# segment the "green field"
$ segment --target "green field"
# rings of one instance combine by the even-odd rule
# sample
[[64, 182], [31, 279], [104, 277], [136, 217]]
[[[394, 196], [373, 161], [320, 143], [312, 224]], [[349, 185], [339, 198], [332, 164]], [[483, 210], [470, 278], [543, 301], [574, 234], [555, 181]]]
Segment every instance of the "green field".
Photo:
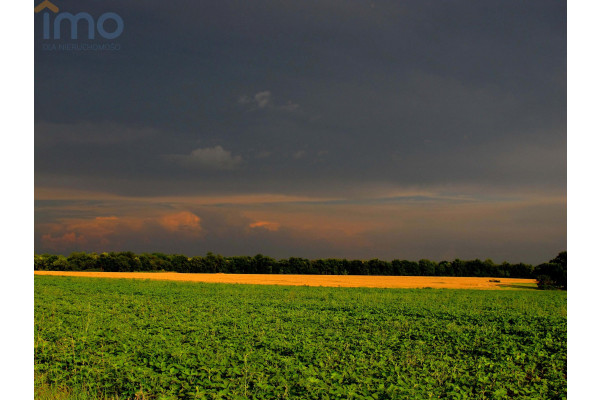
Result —
[[481, 291], [469, 290], [331, 288], [212, 284], [179, 282], [35, 276], [35, 366], [36, 398], [85, 399], [93, 398], [146, 399], [430, 399], [559, 399], [566, 398], [567, 324], [567, 292], [526, 290]]

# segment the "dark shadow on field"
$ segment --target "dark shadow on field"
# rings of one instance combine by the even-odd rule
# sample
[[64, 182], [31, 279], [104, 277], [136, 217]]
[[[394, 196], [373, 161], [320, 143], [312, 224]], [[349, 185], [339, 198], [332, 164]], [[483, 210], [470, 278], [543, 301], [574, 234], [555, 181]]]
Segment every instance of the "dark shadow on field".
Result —
[[538, 290], [540, 289], [536, 286], [538, 285], [526, 284], [500, 284], [497, 286], [504, 288], [512, 289], [529, 290]]

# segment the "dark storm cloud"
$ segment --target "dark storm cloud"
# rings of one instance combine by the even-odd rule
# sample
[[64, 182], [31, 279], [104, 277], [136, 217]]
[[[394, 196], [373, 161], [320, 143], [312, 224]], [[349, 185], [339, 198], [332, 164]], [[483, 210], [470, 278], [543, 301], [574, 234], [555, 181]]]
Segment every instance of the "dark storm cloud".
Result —
[[413, 187], [477, 196], [491, 190], [505, 197], [528, 191], [550, 196], [566, 193], [566, 1], [432, 1], [410, 2], [386, 1], [213, 1], [185, 2], [55, 1], [62, 11], [88, 12], [94, 16], [110, 11], [120, 14], [125, 24], [119, 51], [89, 52], [44, 51], [39, 18], [36, 14], [35, 118], [36, 122], [36, 186], [99, 191], [126, 196], [147, 196], [270, 193], [343, 198], [373, 197], [373, 186], [391, 190]]
[[[188, 182], [191, 173], [163, 166], [159, 159], [165, 154], [188, 154], [196, 149], [220, 146], [249, 160], [242, 174], [227, 177], [233, 184], [254, 181], [243, 190], [265, 190], [265, 185], [289, 192], [283, 181], [290, 176], [303, 186], [325, 171], [333, 181], [376, 179], [400, 184], [494, 179], [523, 185], [542, 177], [528, 170], [504, 173], [493, 160], [500, 150], [509, 152], [522, 142], [534, 149], [538, 143], [557, 158], [565, 151], [565, 27], [563, 3], [536, 2], [471, 2], [403, 4], [398, 2], [239, 3], [204, 2], [178, 7], [157, 2], [123, 4], [117, 1], [76, 6], [98, 15], [102, 10], [117, 10], [126, 22], [120, 51], [106, 54], [36, 53], [36, 121], [69, 124], [97, 124], [109, 137], [114, 134], [106, 123], [121, 124], [127, 129], [153, 129], [162, 132], [159, 137], [138, 139], [137, 146], [103, 152], [112, 162], [92, 167], [103, 176], [119, 175], [125, 167], [146, 192], [152, 192], [164, 171], [170, 181]], [[79, 175], [90, 151], [79, 142], [50, 150], [38, 147], [37, 160], [45, 166], [60, 157], [65, 168]], [[221, 187], [222, 176], [202, 178], [204, 189]], [[126, 191], [129, 186], [102, 180], [108, 191]], [[55, 133], [38, 127], [37, 136], [53, 140]], [[274, 155], [260, 163], [256, 156], [267, 152]], [[564, 176], [554, 174], [555, 183], [562, 185]], [[64, 10], [74, 7], [68, 2], [60, 2]], [[45, 174], [56, 170], [48, 165]]]

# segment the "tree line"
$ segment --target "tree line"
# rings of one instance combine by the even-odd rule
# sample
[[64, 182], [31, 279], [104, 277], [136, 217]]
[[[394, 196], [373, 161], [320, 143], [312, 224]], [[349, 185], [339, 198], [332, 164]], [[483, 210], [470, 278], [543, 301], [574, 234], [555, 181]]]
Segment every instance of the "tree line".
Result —
[[[124, 272], [137, 272], [170, 271], [184, 273], [227, 273], [250, 274], [293, 274], [418, 276], [494, 277], [504, 278], [537, 278], [542, 271], [547, 278], [545, 284], [552, 286], [557, 276], [561, 276], [561, 267], [557, 267], [556, 259], [536, 267], [529, 264], [519, 263], [513, 264], [505, 262], [497, 264], [490, 260], [458, 260], [437, 262], [425, 259], [417, 261], [399, 260], [387, 261], [376, 259], [367, 260], [327, 259], [312, 260], [294, 257], [279, 260], [260, 254], [253, 256], [241, 256], [225, 257], [221, 255], [209, 253], [205, 256], [188, 257], [180, 254], [148, 253], [137, 254], [128, 251], [124, 252], [97, 253], [75, 252], [68, 256], [49, 254], [35, 254], [34, 269], [39, 270]], [[564, 252], [564, 286], [566, 289], [566, 252]]]

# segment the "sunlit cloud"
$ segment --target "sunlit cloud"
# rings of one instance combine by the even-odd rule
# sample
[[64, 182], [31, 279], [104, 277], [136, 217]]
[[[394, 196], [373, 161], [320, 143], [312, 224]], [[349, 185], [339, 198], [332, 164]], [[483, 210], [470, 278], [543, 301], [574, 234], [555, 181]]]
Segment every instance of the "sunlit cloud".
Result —
[[79, 246], [83, 246], [87, 245], [87, 240], [84, 236], [76, 234], [75, 232], [68, 232], [58, 236], [54, 236], [51, 234], [44, 234], [42, 237], [42, 242], [45, 247], [52, 250], [56, 251], [60, 251], [67, 247]]
[[57, 251], [91, 248], [102, 250], [102, 246], [114, 247], [123, 245], [131, 240], [148, 241], [155, 235], [172, 235], [183, 238], [197, 238], [201, 236], [202, 230], [199, 217], [190, 212], [184, 211], [159, 215], [156, 210], [149, 210], [153, 215], [125, 216], [121, 217], [113, 216], [99, 216], [91, 218], [81, 218], [58, 220], [38, 225], [36, 229], [42, 233], [41, 243], [46, 249]]
[[[403, 196], [374, 199], [312, 199], [307, 199], [270, 195], [244, 197], [235, 196], [215, 198], [199, 203], [198, 198], [124, 199], [74, 206], [70, 201], [49, 203], [40, 212], [42, 219], [36, 226], [38, 248], [42, 251], [71, 251], [83, 249], [102, 251], [110, 249], [155, 251], [170, 246], [185, 254], [196, 255], [211, 251], [231, 255], [263, 253], [276, 257], [302, 256], [311, 258], [324, 257], [407, 259], [493, 258], [497, 261], [522, 261], [532, 247], [544, 252], [560, 251], [564, 230], [563, 220], [566, 216], [565, 197], [516, 197], [507, 199], [441, 196], [430, 201]], [[107, 215], [85, 218], [61, 217], [72, 215], [76, 206], [84, 216], [100, 208], [111, 212]]]
[[257, 221], [250, 224], [249, 225], [250, 228], [261, 228], [266, 229], [270, 231], [278, 231], [280, 227], [280, 224], [276, 222], [266, 221]]
[[178, 213], [165, 215], [159, 218], [159, 224], [167, 230], [173, 232], [179, 232], [183, 231], [195, 234], [201, 232], [200, 219], [197, 215], [187, 211], [183, 211]]

